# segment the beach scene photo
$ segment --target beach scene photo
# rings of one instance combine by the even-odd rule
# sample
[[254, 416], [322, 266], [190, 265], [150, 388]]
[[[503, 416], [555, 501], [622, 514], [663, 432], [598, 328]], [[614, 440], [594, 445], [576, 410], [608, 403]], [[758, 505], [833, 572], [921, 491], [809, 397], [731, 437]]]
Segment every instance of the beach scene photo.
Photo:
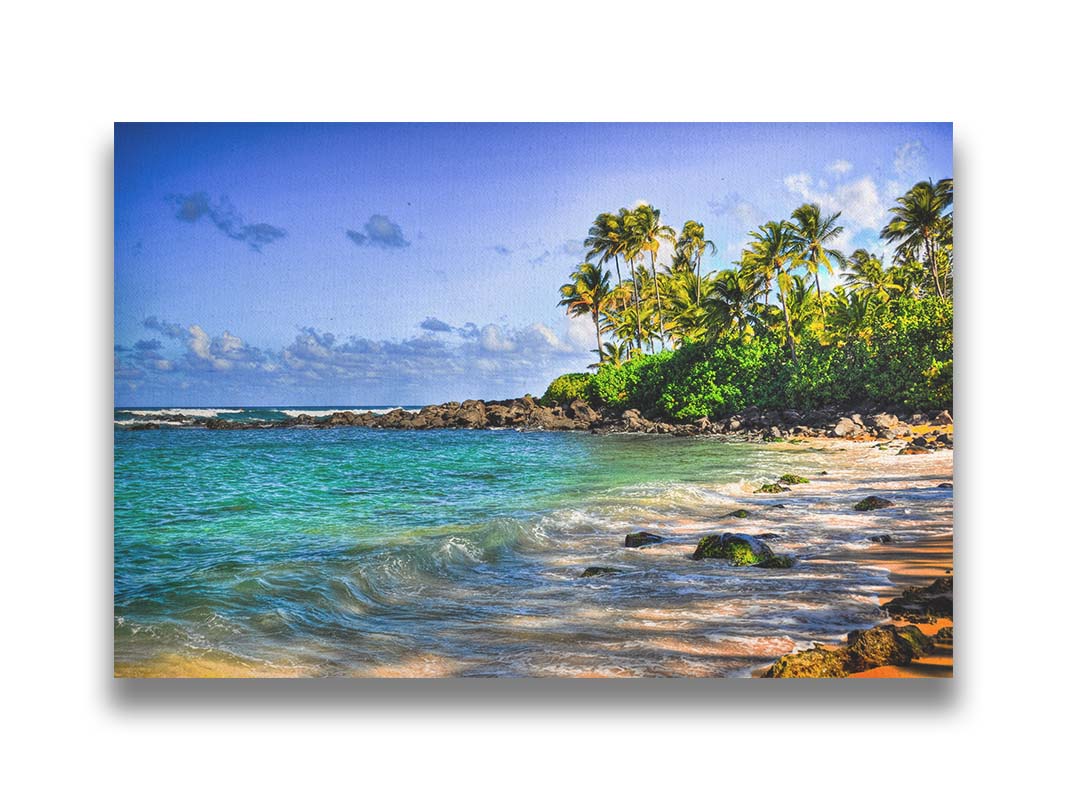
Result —
[[114, 676], [121, 678], [951, 678], [953, 674], [953, 193], [953, 136], [951, 123], [120, 123], [114, 130]]

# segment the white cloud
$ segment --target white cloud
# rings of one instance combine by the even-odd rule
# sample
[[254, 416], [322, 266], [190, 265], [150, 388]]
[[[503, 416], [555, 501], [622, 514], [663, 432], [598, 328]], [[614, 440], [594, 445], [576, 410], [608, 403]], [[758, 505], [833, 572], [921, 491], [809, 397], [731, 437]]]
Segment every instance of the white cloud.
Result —
[[926, 164], [927, 149], [921, 141], [916, 140], [902, 143], [895, 151], [893, 164], [895, 173], [899, 176], [913, 178], [917, 178]]
[[853, 167], [851, 163], [843, 159], [839, 159], [828, 165], [827, 170], [829, 172], [836, 175], [844, 175], [851, 171]]
[[858, 228], [880, 228], [886, 205], [873, 179], [867, 176], [852, 182], [842, 183], [823, 189], [817, 189], [812, 178], [808, 173], [799, 173], [785, 177], [784, 183], [788, 191], [805, 202], [818, 204], [825, 213], [842, 212], [842, 225]]

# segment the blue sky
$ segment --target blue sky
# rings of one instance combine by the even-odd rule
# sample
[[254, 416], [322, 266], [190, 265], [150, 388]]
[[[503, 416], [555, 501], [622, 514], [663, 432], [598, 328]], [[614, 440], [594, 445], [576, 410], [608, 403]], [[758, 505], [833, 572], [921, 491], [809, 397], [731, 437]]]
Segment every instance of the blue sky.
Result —
[[918, 180], [952, 176], [952, 137], [950, 124], [117, 124], [115, 134], [115, 393], [117, 406], [356, 405], [439, 402], [470, 397], [501, 398], [542, 391], [554, 375], [585, 368], [596, 342], [589, 320], [568, 320], [557, 306], [559, 286], [583, 256], [582, 240], [597, 213], [647, 200], [677, 229], [689, 218], [700, 220], [720, 250], [709, 267], [724, 268], [737, 259], [748, 231], [810, 200], [841, 214], [846, 233], [839, 246], [882, 249], [877, 237], [893, 199]]

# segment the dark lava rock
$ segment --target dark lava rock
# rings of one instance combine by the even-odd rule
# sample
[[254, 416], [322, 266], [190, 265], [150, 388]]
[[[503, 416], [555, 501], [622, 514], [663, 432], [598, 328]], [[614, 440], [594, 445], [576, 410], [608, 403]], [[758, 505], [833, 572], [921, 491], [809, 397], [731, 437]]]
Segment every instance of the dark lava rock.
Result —
[[622, 573], [624, 571], [617, 568], [597, 566], [587, 568], [581, 573], [580, 577], [583, 578], [593, 577], [603, 575], [610, 575]]
[[751, 517], [751, 512], [747, 510], [743, 509], [739, 509], [728, 513], [726, 516], [743, 519]]
[[939, 484], [938, 484], [937, 488], [942, 489], [953, 489], [953, 483], [949, 482], [944, 482]]
[[781, 535], [772, 533], [765, 533], [761, 534], [755, 534], [754, 537], [755, 538], [763, 540], [771, 540], [775, 539], [782, 538]]
[[637, 548], [652, 544], [659, 543], [664, 541], [664, 537], [646, 532], [639, 532], [637, 533], [627, 534], [624, 541], [624, 547]]
[[709, 558], [729, 560], [733, 566], [754, 566], [768, 568], [787, 568], [793, 565], [793, 559], [776, 554], [759, 538], [744, 534], [726, 534], [705, 536], [700, 540], [692, 557], [695, 561]]
[[953, 627], [947, 626], [939, 629], [935, 634], [933, 638], [935, 642], [951, 644], [953, 641]]
[[779, 658], [763, 677], [772, 678], [842, 678], [847, 676], [846, 659], [843, 651], [837, 650], [831, 651], [817, 647]]
[[881, 509], [891, 507], [894, 503], [884, 498], [873, 496], [869, 496], [855, 504], [853, 508], [858, 511], [867, 511]]
[[762, 493], [766, 493], [771, 494], [791, 491], [788, 487], [780, 485], [776, 483], [765, 484], [753, 492], [757, 494]]
[[890, 601], [883, 606], [887, 613], [894, 618], [906, 620], [917, 623], [929, 622], [939, 618], [953, 618], [953, 601], [952, 594], [953, 580], [951, 576], [937, 578], [927, 587], [919, 587], [906, 589], [901, 596]]
[[870, 541], [878, 543], [887, 544], [893, 541], [892, 536], [885, 534], [883, 535], [877, 535], [869, 537]]
[[778, 484], [784, 484], [793, 485], [809, 483], [809, 479], [792, 473], [788, 473], [781, 476], [778, 480]]

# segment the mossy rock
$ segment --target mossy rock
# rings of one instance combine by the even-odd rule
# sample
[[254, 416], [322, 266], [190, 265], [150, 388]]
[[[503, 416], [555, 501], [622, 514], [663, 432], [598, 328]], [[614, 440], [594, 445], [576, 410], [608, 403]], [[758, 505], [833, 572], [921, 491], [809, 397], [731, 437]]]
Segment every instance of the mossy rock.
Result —
[[748, 518], [753, 514], [747, 510], [743, 509], [739, 509], [728, 513], [726, 516], [743, 519]]
[[810, 483], [810, 480], [804, 477], [792, 473], [788, 473], [781, 476], [778, 480], [778, 484], [784, 484], [793, 485]]
[[648, 545], [663, 542], [664, 537], [642, 531], [637, 533], [627, 534], [624, 540], [624, 546], [630, 548], [639, 548]]
[[772, 494], [791, 491], [788, 487], [775, 483], [761, 485], [763, 486], [758, 489], [753, 492], [757, 494], [763, 493]]
[[853, 508], [858, 511], [869, 511], [887, 508], [893, 506], [893, 502], [881, 497], [873, 496], [869, 496], [855, 504]]
[[896, 627], [896, 633], [899, 638], [903, 640], [910, 649], [913, 658], [919, 658], [931, 652], [934, 648], [934, 642], [930, 637], [922, 633], [920, 629], [913, 625]]
[[624, 571], [617, 568], [598, 566], [586, 568], [580, 575], [581, 578], [595, 577], [597, 576], [618, 574]]
[[772, 678], [842, 678], [848, 675], [845, 653], [839, 650], [831, 651], [816, 647], [811, 649], [779, 658], [763, 677]]
[[733, 566], [754, 566], [770, 568], [785, 568], [793, 565], [791, 558], [775, 554], [768, 545], [756, 537], [743, 534], [729, 534], [704, 536], [699, 542], [692, 558], [698, 560], [710, 558], [728, 560]]
[[849, 672], [858, 672], [888, 665], [901, 666], [909, 664], [913, 658], [914, 649], [911, 641], [899, 635], [893, 625], [885, 625], [871, 629], [853, 631], [848, 634], [845, 654]]

